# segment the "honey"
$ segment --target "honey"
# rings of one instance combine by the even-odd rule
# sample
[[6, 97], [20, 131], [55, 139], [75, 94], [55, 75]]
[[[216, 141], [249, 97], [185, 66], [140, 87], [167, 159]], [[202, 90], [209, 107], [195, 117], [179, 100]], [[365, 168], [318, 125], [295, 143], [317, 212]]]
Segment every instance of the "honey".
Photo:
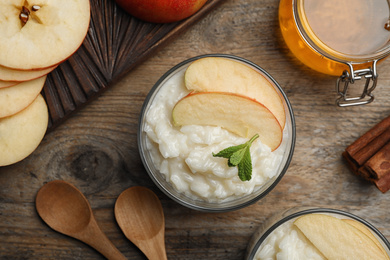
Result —
[[287, 0], [281, 0], [279, 7], [279, 21], [283, 37], [287, 45], [295, 56], [307, 66], [319, 72], [331, 75], [340, 76], [344, 71], [349, 69], [349, 64], [353, 64], [354, 69], [360, 69], [369, 67], [373, 60], [380, 59], [388, 55], [389, 47], [390, 31], [386, 30], [385, 26], [389, 19], [389, 5], [387, 0]]

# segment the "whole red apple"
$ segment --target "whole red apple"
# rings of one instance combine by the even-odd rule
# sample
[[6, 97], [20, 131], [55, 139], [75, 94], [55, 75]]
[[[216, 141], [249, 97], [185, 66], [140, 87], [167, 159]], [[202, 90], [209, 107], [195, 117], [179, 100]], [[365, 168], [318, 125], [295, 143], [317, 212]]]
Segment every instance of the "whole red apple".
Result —
[[127, 12], [133, 16], [145, 21], [149, 22], [158, 23], [166, 23], [175, 22], [186, 18], [190, 16], [199, 10], [208, 0], [115, 0], [117, 4], [121, 7]]

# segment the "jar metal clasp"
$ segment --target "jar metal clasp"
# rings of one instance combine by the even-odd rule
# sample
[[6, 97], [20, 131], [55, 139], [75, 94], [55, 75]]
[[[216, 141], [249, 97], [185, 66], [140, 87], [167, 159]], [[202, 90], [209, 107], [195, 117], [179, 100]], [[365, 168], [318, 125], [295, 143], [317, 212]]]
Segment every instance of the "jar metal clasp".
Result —
[[[378, 60], [374, 60], [371, 67], [365, 69], [355, 70], [354, 69], [351, 63], [346, 63], [349, 67], [349, 71], [345, 70], [341, 76], [338, 79], [336, 83], [336, 89], [338, 96], [336, 100], [336, 104], [341, 107], [361, 105], [370, 103], [374, 100], [374, 96], [372, 92], [375, 88], [377, 84], [377, 80], [378, 76], [376, 66]], [[365, 79], [364, 87], [361, 94], [357, 96], [349, 96], [348, 92], [350, 85], [355, 83], [355, 81]]]

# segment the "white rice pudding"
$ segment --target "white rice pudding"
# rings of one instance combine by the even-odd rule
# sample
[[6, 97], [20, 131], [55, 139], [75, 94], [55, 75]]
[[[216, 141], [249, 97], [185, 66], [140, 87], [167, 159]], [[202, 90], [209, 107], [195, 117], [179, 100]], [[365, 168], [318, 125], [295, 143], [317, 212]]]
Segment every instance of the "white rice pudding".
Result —
[[287, 130], [284, 131], [283, 141], [279, 148], [273, 152], [257, 138], [250, 148], [253, 168], [251, 181], [241, 181], [238, 176], [237, 167], [228, 167], [226, 159], [211, 156], [228, 147], [245, 143], [248, 139], [240, 137], [220, 127], [192, 125], [177, 127], [172, 125], [172, 109], [178, 101], [189, 93], [184, 84], [185, 67], [164, 83], [156, 95], [146, 115], [144, 131], [148, 134], [146, 143], [155, 167], [163, 174], [167, 182], [171, 183], [176, 190], [191, 198], [211, 202], [219, 202], [235, 199], [249, 194], [258, 189], [278, 173], [279, 169], [287, 143]]
[[259, 248], [255, 255], [254, 260], [314, 260], [326, 259], [311, 243], [298, 229], [293, 223], [295, 219], [286, 222], [273, 231], [264, 241]]

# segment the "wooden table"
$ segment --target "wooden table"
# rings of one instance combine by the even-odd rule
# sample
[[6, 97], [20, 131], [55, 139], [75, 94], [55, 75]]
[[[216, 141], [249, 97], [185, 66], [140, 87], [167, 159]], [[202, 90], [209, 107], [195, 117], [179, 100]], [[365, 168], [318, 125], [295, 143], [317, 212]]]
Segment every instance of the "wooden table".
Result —
[[[97, 99], [76, 113], [46, 136], [36, 151], [23, 161], [0, 169], [0, 259], [104, 259], [98, 252], [83, 243], [53, 231], [40, 218], [35, 209], [35, 196], [40, 187], [47, 182], [60, 179], [73, 183], [85, 194], [90, 203], [98, 223], [111, 240], [128, 259], [145, 259], [144, 255], [123, 235], [114, 219], [113, 206], [118, 195], [127, 188], [136, 185], [141, 185], [151, 188], [161, 198], [166, 218], [166, 246], [169, 259], [243, 259], [248, 241], [256, 229], [272, 215], [296, 206], [327, 207], [345, 210], [364, 218], [373, 224], [390, 240], [389, 194], [383, 194], [371, 185], [352, 174], [341, 157], [343, 150], [353, 141], [390, 113], [390, 93], [388, 89], [390, 82], [390, 60], [384, 61], [378, 68], [380, 77], [374, 103], [365, 106], [342, 108], [335, 106], [335, 78], [314, 72], [297, 61], [284, 44], [278, 25], [278, 0], [226, 0], [195, 24], [128, 74]], [[211, 214], [188, 209], [172, 201], [159, 191], [148, 176], [141, 162], [137, 149], [136, 134], [140, 109], [147, 94], [153, 85], [168, 69], [185, 59], [207, 53], [224, 53], [237, 55], [248, 59], [264, 68], [280, 83], [292, 104], [295, 113], [297, 135], [295, 153], [287, 174], [270, 194], [260, 201], [248, 207], [234, 212]]]

